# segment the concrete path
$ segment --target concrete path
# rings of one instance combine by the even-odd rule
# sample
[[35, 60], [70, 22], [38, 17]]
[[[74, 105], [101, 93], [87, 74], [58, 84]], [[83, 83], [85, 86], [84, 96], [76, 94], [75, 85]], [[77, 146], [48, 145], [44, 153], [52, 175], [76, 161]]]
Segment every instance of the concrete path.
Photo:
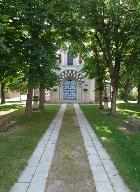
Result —
[[96, 187], [96, 191], [99, 192], [130, 192], [130, 191], [126, 185], [124, 183], [122, 179], [119, 175], [117, 170], [112, 161], [110, 157], [107, 153], [98, 139], [96, 135], [88, 122], [85, 117], [78, 104], [76, 104], [74, 105], [77, 116], [81, 131], [83, 136], [84, 142], [88, 156], [88, 157], [92, 172], [94, 183]]
[[52, 160], [54, 155], [56, 144], [58, 137], [62, 121], [66, 106], [67, 105], [63, 104], [59, 112], [53, 121], [50, 125], [43, 137], [40, 141], [32, 156], [28, 162], [28, 164], [24, 171], [22, 173], [17, 182], [11, 189], [10, 192], [44, 192], [48, 175]]
[[69, 104], [66, 109], [63, 120], [56, 147], [56, 151], [53, 160], [47, 181], [46, 188], [45, 192], [96, 192], [96, 190], [93, 181], [92, 174], [89, 163], [87, 155], [82, 136], [79, 126], [78, 120], [77, 120], [74, 108], [72, 104]]

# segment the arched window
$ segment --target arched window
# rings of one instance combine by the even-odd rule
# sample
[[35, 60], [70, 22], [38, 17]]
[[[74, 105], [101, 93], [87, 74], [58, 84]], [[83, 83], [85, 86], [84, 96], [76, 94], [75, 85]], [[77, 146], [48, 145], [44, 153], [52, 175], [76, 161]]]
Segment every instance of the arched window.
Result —
[[67, 56], [67, 65], [73, 65], [73, 59], [70, 53], [68, 51]]

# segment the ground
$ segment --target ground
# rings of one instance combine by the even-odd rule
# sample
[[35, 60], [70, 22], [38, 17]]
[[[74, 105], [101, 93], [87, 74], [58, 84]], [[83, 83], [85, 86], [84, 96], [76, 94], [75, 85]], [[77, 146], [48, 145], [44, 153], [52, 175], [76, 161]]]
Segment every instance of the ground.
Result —
[[111, 117], [106, 114], [101, 113], [99, 109], [98, 105], [82, 105], [81, 107], [86, 116], [96, 133], [100, 140], [111, 156], [121, 175], [129, 186], [133, 192], [139, 192], [140, 190], [140, 166], [139, 162], [140, 158], [140, 133], [125, 133], [120, 131], [119, 129], [122, 125], [122, 121], [127, 118], [131, 116], [135, 117], [140, 118], [140, 106], [136, 104], [132, 103], [124, 104], [126, 103], [120, 103], [116, 106], [118, 107], [118, 112], [117, 116], [113, 117]]
[[54, 157], [54, 160], [52, 164], [46, 188], [46, 192], [82, 192], [84, 191], [89, 192], [93, 192], [95, 191], [95, 187], [92, 180], [92, 176], [87, 156], [79, 126], [74, 109], [72, 105], [69, 105], [65, 113], [58, 140], [56, 149], [56, 153]]
[[[38, 142], [59, 109], [59, 105], [51, 105], [47, 106], [46, 110], [39, 113], [34, 113], [31, 119], [26, 119], [23, 114], [23, 107], [21, 103], [13, 104], [9, 104], [5, 106], [0, 106], [1, 114], [0, 119], [6, 115], [11, 116], [11, 119], [16, 120], [16, 125], [6, 133], [0, 133], [0, 191], [4, 192], [8, 192], [10, 188], [14, 183], [24, 168], [30, 156], [34, 150]], [[116, 117], [111, 117], [106, 114], [101, 113], [98, 105], [81, 105], [82, 109], [103, 145], [107, 150], [118, 169], [121, 175], [129, 186], [132, 192], [140, 192], [140, 168], [139, 164], [140, 154], [140, 133], [131, 133], [119, 131], [123, 120], [131, 116], [139, 118], [140, 116], [140, 106], [133, 103], [124, 104], [126, 103], [120, 103], [117, 105], [118, 109], [118, 113]], [[56, 148], [56, 153], [54, 157], [47, 184], [46, 189], [47, 192], [56, 192], [54, 191], [63, 192], [67, 191], [74, 192], [81, 192], [83, 188], [87, 192], [91, 192], [95, 190], [85, 148], [74, 111], [69, 107], [65, 114]], [[17, 110], [9, 114], [9, 110]], [[71, 183], [73, 183], [74, 189], [71, 184]]]
[[0, 191], [3, 192], [9, 192], [10, 188], [16, 181], [21, 172], [24, 168], [27, 162], [27, 161], [34, 150], [38, 142], [47, 128], [49, 124], [53, 119], [56, 113], [59, 109], [58, 105], [47, 106], [45, 111], [44, 111], [40, 113], [34, 113], [31, 119], [26, 119], [23, 114], [23, 109], [20, 105], [14, 104], [12, 105], [0, 106], [5, 112], [8, 109], [18, 109], [18, 110], [12, 113], [12, 119], [17, 121], [16, 126], [12, 127], [9, 131], [4, 133], [0, 133]]

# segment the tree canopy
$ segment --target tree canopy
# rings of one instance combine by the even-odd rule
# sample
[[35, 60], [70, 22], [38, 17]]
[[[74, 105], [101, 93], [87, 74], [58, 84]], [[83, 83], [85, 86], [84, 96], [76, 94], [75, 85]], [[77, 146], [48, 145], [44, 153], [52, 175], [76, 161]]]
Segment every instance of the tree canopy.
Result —
[[[102, 82], [109, 76], [112, 88], [111, 114], [114, 115], [116, 112], [116, 100], [119, 88], [124, 88], [128, 93], [128, 83], [136, 85], [140, 91], [140, 76], [139, 73], [140, 69], [139, 65], [140, 23], [140, 4], [138, 0], [129, 0], [125, 1], [121, 0], [85, 0], [87, 1], [79, 0], [75, 1], [67, 0], [59, 1], [61, 0], [47, 1], [42, 0], [28, 1], [15, 1], [1, 0], [0, 3], [0, 45], [0, 82], [6, 84], [9, 80], [10, 77], [22, 79], [23, 82], [27, 82], [28, 88], [28, 95], [26, 109], [26, 114], [30, 117], [32, 109], [32, 102], [33, 88], [40, 87], [46, 88], [48, 89], [56, 84], [58, 79], [56, 72], [59, 69], [57, 59], [57, 52], [66, 41], [72, 47], [71, 51], [75, 54], [80, 53], [85, 60], [84, 71], [89, 78], [96, 78], [98, 86], [101, 92], [104, 90]], [[140, 100], [140, 92], [138, 90], [139, 96], [138, 104]]]
[[[107, 67], [110, 77], [112, 89], [111, 113], [113, 116], [116, 112], [116, 100], [121, 79], [121, 77], [128, 68], [132, 62], [127, 63], [130, 58], [130, 54], [133, 61], [133, 69], [138, 69], [139, 64], [137, 59], [139, 56], [138, 49], [139, 40], [140, 14], [140, 5], [138, 1], [124, 1], [116, 0], [118, 1], [108, 0], [104, 0], [106, 1], [100, 0], [89, 0], [85, 1], [82, 1], [80, 10], [81, 14], [81, 18], [83, 21], [85, 27], [84, 28], [87, 37], [84, 41], [84, 44], [89, 44], [91, 49], [87, 51], [91, 52], [96, 53], [93, 46], [94, 42], [96, 47], [99, 47], [98, 52], [103, 54], [103, 59], [104, 61], [102, 65], [103, 66]], [[90, 67], [92, 71], [94, 67], [96, 70], [97, 68], [94, 61], [92, 66], [91, 64]]]

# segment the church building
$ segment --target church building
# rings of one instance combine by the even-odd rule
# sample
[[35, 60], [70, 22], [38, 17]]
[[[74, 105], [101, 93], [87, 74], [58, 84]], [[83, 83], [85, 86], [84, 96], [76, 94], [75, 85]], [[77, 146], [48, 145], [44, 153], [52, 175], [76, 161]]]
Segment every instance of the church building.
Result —
[[59, 61], [60, 67], [59, 76], [60, 80], [59, 85], [52, 88], [51, 91], [46, 91], [46, 101], [52, 103], [95, 103], [95, 80], [91, 80], [87, 79], [81, 71], [84, 64], [84, 62], [80, 56], [79, 54], [76, 58], [72, 58], [69, 52], [65, 51], [61, 51], [58, 55], [59, 57]]

